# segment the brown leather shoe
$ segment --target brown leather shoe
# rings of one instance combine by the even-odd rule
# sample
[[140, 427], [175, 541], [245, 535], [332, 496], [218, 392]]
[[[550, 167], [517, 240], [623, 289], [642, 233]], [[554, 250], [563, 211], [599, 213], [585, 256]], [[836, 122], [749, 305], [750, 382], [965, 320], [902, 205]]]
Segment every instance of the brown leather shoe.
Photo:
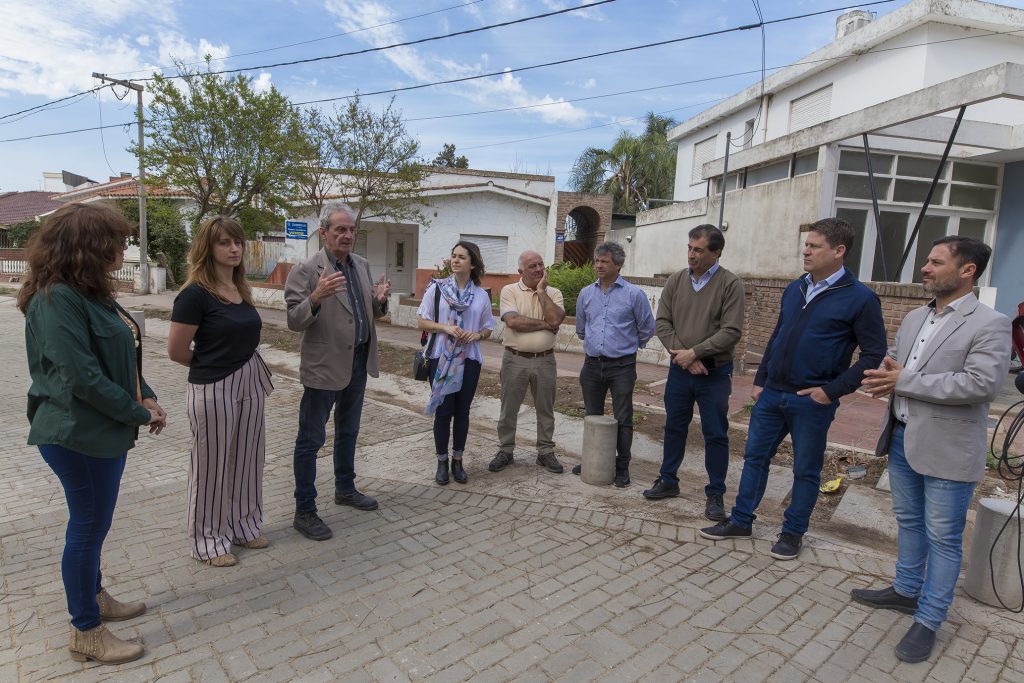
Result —
[[101, 589], [100, 593], [96, 595], [99, 608], [100, 616], [103, 621], [118, 621], [130, 619], [143, 614], [146, 610], [146, 605], [142, 602], [137, 602], [123, 603], [113, 598], [105, 589]]
[[241, 541], [235, 541], [233, 544], [242, 548], [253, 549], [265, 549], [270, 545], [268, 540], [264, 536], [260, 535], [250, 541], [245, 542]]
[[141, 657], [144, 651], [142, 646], [118, 638], [109, 632], [105, 626], [101, 625], [89, 630], [82, 631], [72, 627], [71, 631], [69, 651], [74, 661], [84, 662], [88, 660], [110, 664], [118, 664], [133, 661]]

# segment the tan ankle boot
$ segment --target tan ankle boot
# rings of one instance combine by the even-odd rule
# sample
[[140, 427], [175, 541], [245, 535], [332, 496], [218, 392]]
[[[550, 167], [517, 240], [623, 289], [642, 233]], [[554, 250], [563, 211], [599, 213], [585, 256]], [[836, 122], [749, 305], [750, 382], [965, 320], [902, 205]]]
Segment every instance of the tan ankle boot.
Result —
[[141, 602], [135, 602], [123, 603], [113, 598], [105, 589], [101, 589], [100, 593], [97, 594], [97, 600], [101, 619], [105, 621], [119, 621], [133, 618], [142, 614], [146, 611], [146, 605]]
[[118, 664], [132, 661], [141, 657], [144, 651], [142, 646], [119, 639], [108, 631], [105, 626], [101, 625], [86, 631], [82, 631], [72, 626], [71, 631], [69, 651], [73, 660], [81, 662], [91, 660], [102, 663]]

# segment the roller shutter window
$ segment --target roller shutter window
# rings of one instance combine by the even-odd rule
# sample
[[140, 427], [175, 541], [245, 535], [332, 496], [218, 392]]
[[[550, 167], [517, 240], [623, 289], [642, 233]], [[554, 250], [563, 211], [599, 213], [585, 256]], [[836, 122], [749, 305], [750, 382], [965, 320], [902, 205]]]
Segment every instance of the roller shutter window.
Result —
[[[498, 236], [467, 234], [460, 234], [460, 240], [468, 241], [477, 245], [481, 253], [485, 268], [488, 272], [508, 272], [508, 238], [504, 236]], [[512, 272], [516, 272], [513, 267]]]
[[832, 93], [832, 83], [825, 87], [794, 100], [790, 104], [789, 132], [794, 132], [822, 122], [829, 119]]
[[705, 181], [702, 177], [703, 165], [713, 160], [714, 156], [717, 133], [716, 135], [695, 144], [691, 177], [691, 185], [696, 185]]

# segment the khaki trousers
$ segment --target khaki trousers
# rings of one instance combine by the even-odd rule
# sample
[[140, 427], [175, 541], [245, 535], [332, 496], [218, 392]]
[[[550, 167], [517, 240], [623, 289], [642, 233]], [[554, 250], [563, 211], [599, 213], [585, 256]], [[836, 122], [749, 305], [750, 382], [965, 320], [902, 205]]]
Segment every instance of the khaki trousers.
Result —
[[516, 355], [506, 349], [503, 356], [500, 374], [501, 386], [501, 409], [497, 429], [499, 441], [499, 451], [510, 455], [514, 453], [518, 414], [529, 387], [537, 416], [537, 436], [536, 447], [539, 455], [554, 452], [554, 405], [557, 373], [554, 354], [531, 358]]

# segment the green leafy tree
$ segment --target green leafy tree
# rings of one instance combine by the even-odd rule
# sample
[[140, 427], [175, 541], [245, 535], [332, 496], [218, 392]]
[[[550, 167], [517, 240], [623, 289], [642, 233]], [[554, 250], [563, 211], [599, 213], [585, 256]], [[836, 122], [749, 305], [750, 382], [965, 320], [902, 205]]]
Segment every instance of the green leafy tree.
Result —
[[548, 276], [549, 284], [562, 292], [566, 315], [576, 316], [576, 304], [579, 293], [583, 287], [593, 283], [597, 278], [596, 272], [593, 263], [587, 263], [581, 266], [576, 266], [571, 263], [563, 261], [552, 264], [548, 269]]
[[[165, 266], [168, 270], [168, 285], [183, 282], [186, 274], [188, 253], [190, 242], [183, 223], [184, 217], [171, 200], [146, 198], [147, 227], [147, 255], [150, 261]], [[139, 221], [138, 202], [134, 200], [120, 200], [117, 207], [130, 223], [137, 226]], [[138, 244], [138, 229], [132, 238], [134, 243]]]
[[332, 132], [331, 123], [319, 109], [311, 108], [300, 114], [302, 135], [299, 142], [299, 150], [297, 156], [297, 169], [296, 184], [299, 194], [314, 211], [315, 215], [319, 216], [329, 194], [333, 191], [339, 162], [338, 155], [332, 142]]
[[613, 195], [613, 212], [632, 214], [647, 209], [651, 198], [671, 198], [674, 187], [675, 163], [675, 146], [667, 141], [667, 131], [676, 123], [670, 118], [648, 113], [644, 130], [640, 135], [623, 130], [609, 149], [587, 148], [576, 161], [571, 172], [569, 184], [573, 191]]
[[468, 158], [464, 155], [456, 156], [456, 149], [455, 145], [446, 143], [438, 154], [430, 164], [435, 167], [452, 168], [458, 168], [465, 169], [469, 167]]
[[32, 234], [41, 226], [41, 222], [34, 220], [28, 220], [10, 225], [7, 230], [7, 235], [13, 248], [24, 248]]
[[[288, 99], [273, 87], [263, 93], [253, 90], [251, 78], [240, 75], [228, 78], [211, 73], [208, 60], [206, 70], [197, 72], [179, 63], [177, 80], [156, 74], [150, 88], [153, 98], [146, 127], [147, 143], [141, 160], [153, 181], [186, 193], [195, 203], [194, 224], [209, 214], [243, 215], [243, 210], [260, 225], [280, 223], [295, 192], [296, 159], [300, 151], [301, 133], [299, 115], [290, 107]], [[258, 226], [243, 224], [251, 235]], [[139, 156], [137, 147], [130, 150]]]
[[429, 221], [422, 208], [428, 204], [422, 193], [422, 183], [428, 172], [427, 168], [418, 162], [419, 142], [407, 132], [400, 112], [393, 108], [394, 98], [377, 114], [355, 97], [329, 120], [331, 143], [337, 155], [340, 171], [335, 178], [340, 193], [355, 210], [358, 220], [366, 218], [385, 218], [398, 222], [410, 222], [428, 225]]

